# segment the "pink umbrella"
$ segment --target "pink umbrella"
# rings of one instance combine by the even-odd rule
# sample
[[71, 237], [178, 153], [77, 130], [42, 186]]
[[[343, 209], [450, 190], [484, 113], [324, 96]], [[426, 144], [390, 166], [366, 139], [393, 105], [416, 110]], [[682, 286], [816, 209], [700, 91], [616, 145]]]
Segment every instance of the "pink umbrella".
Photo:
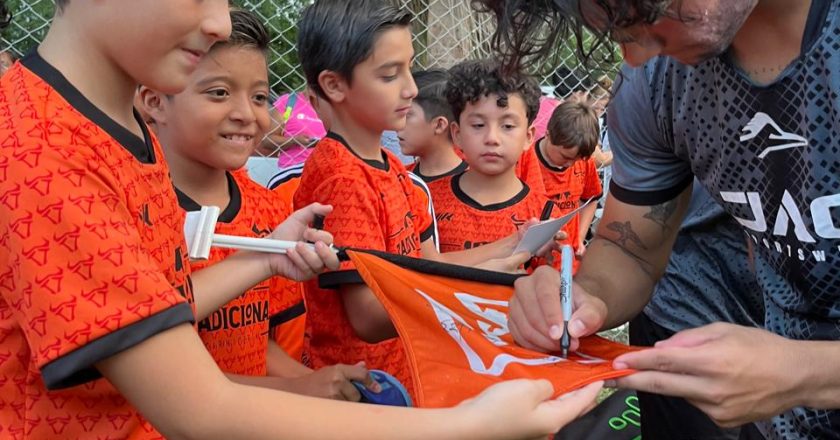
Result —
[[[288, 94], [279, 97], [273, 105], [284, 122], [284, 135], [288, 137], [299, 136], [305, 136], [315, 139], [320, 139], [326, 135], [326, 131], [322, 122], [304, 94], [300, 93]], [[311, 149], [295, 144], [287, 146], [278, 158], [278, 167], [283, 168], [303, 162], [311, 154]]]
[[562, 101], [554, 98], [544, 96], [540, 98], [540, 107], [537, 115], [533, 123], [536, 130], [535, 137], [538, 139], [542, 138], [546, 133], [549, 120], [554, 110]]

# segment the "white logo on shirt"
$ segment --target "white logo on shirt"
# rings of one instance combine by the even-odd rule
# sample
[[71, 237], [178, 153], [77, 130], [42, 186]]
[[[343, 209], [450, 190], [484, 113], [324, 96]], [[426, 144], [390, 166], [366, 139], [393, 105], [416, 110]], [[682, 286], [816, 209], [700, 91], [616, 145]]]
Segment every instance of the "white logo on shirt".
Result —
[[763, 131], [765, 127], [769, 127], [775, 132], [769, 134], [769, 139], [772, 140], [782, 141], [782, 142], [764, 149], [757, 157], [763, 159], [771, 152], [793, 148], [803, 147], [808, 145], [808, 140], [803, 137], [793, 133], [785, 132], [768, 114], [759, 111], [746, 125], [742, 130], [740, 141], [745, 142], [754, 139]]

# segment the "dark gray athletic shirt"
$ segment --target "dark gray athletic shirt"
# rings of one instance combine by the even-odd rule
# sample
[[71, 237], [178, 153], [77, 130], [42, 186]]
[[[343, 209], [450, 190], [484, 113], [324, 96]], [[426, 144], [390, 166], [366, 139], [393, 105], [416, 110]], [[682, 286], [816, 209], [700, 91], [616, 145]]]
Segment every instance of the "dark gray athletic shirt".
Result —
[[[722, 208], [740, 224], [755, 249], [756, 278], [765, 299], [765, 328], [791, 339], [840, 341], [840, 0], [813, 0], [800, 54], [771, 85], [756, 85], [724, 55], [692, 67], [661, 56], [636, 69], [626, 68], [608, 112], [609, 137], [615, 157], [610, 193], [618, 199], [634, 205], [656, 205], [672, 199], [697, 177]], [[758, 426], [770, 439], [840, 439], [840, 411], [797, 409]], [[839, 370], [840, 366], [817, 366]]]

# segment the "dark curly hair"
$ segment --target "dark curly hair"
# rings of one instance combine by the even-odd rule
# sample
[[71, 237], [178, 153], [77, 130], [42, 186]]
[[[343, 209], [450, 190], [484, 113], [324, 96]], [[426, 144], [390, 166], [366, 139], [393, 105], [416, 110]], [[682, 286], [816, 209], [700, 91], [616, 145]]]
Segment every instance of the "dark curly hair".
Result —
[[271, 38], [269, 33], [261, 18], [254, 12], [247, 10], [235, 8], [231, 8], [230, 12], [231, 28], [231, 34], [227, 40], [216, 43], [212, 48], [231, 47], [245, 47], [252, 48], [267, 54]]
[[[611, 44], [611, 37], [616, 30], [639, 24], [651, 24], [664, 15], [671, 4], [676, 2], [679, 7], [680, 0], [471, 0], [473, 6], [477, 11], [494, 14], [498, 23], [491, 42], [492, 47], [501, 55], [505, 70], [516, 70], [528, 66], [531, 62], [549, 55], [553, 50], [569, 41], [573, 41], [581, 59], [586, 64], [593, 62], [611, 63], [617, 61], [612, 51], [599, 51], [602, 46]], [[584, 33], [587, 29], [596, 39], [584, 46]], [[603, 59], [592, 59], [600, 53]]]
[[498, 96], [497, 105], [501, 107], [508, 107], [508, 94], [519, 94], [526, 106], [526, 115], [529, 124], [533, 122], [539, 110], [540, 89], [533, 77], [519, 71], [505, 71], [497, 60], [472, 60], [459, 63], [450, 69], [450, 77], [446, 89], [446, 98], [452, 109], [454, 120], [458, 121], [464, 109], [468, 103], [474, 103], [483, 97], [494, 94]]

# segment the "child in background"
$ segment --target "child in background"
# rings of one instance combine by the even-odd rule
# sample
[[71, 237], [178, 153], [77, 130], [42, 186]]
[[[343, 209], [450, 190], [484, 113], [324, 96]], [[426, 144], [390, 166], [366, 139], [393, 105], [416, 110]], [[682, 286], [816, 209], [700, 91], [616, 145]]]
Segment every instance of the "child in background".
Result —
[[520, 73], [502, 74], [499, 63], [487, 60], [463, 62], [453, 67], [444, 93], [454, 116], [451, 126], [452, 137], [463, 152], [470, 167], [466, 171], [437, 181], [430, 185], [438, 221], [441, 252], [452, 252], [486, 245], [514, 233], [531, 218], [545, 219], [551, 210], [550, 203], [543, 194], [533, 191], [516, 176], [515, 166], [520, 157], [533, 143], [534, 128], [531, 124], [538, 111], [540, 90], [533, 78]]
[[[558, 217], [576, 209], [585, 201], [601, 198], [602, 188], [595, 163], [591, 157], [598, 144], [599, 135], [598, 116], [596, 110], [588, 100], [563, 102], [554, 110], [548, 124], [547, 136], [537, 141], [535, 153], [540, 169], [547, 196], [555, 203], [551, 217]], [[580, 259], [585, 252], [584, 240], [594, 217], [597, 204], [594, 200], [579, 212], [563, 229], [567, 235], [567, 243], [572, 245], [577, 257], [574, 267], [576, 271]]]
[[406, 168], [429, 184], [441, 178], [461, 173], [468, 166], [456, 152], [449, 129], [450, 122], [453, 120], [451, 108], [446, 100], [445, 92], [449, 73], [442, 69], [412, 72], [418, 91], [407, 114], [405, 127], [397, 132], [403, 154], [415, 157], [415, 162]]
[[[235, 9], [231, 14], [232, 32], [227, 41], [216, 43], [198, 65], [185, 91], [175, 95], [166, 95], [144, 87], [140, 89], [143, 105], [155, 124], [170, 170], [179, 204], [184, 211], [198, 211], [203, 206], [219, 206], [222, 210], [215, 233], [243, 236], [265, 237], [292, 212], [274, 193], [252, 181], [245, 172], [234, 172], [242, 167], [269, 126], [266, 54], [270, 38], [259, 18], [250, 12]], [[349, 380], [367, 381], [367, 371], [361, 366], [336, 365], [313, 373], [300, 363], [304, 327], [284, 325], [301, 315], [303, 303], [300, 284], [277, 276], [259, 283], [197, 323], [199, 334], [205, 346], [224, 372], [237, 382], [276, 388], [315, 396], [357, 400], [361, 397]], [[212, 248], [209, 260], [192, 262], [195, 271], [217, 263], [234, 254], [232, 249]], [[270, 319], [290, 344], [281, 348], [268, 338]], [[269, 370], [272, 377], [265, 377]]]
[[[316, 201], [331, 204], [336, 208], [325, 220], [323, 229], [337, 236], [337, 245], [447, 261], [469, 266], [484, 263], [492, 267], [516, 268], [528, 259], [528, 255], [511, 255], [519, 237], [515, 234], [496, 243], [466, 252], [439, 255], [432, 240], [434, 219], [422, 208], [424, 202], [414, 188], [404, 167], [394, 155], [382, 149], [379, 142], [382, 131], [402, 129], [417, 91], [410, 72], [413, 50], [409, 25], [411, 14], [379, 0], [366, 0], [350, 3], [337, 0], [319, 0], [305, 10], [298, 25], [298, 51], [309, 88], [330, 103], [331, 131], [318, 144], [306, 164], [295, 198], [296, 208]], [[403, 348], [385, 309], [347, 261], [341, 268], [305, 285], [305, 298], [308, 310], [305, 352], [314, 367], [340, 362], [352, 364], [364, 360], [369, 368], [386, 370], [404, 383], [409, 391], [413, 390]], [[487, 261], [502, 257], [508, 259]]]
[[[169, 95], [181, 92], [207, 50], [230, 33], [228, 1], [59, 0], [49, 31], [39, 48], [14, 65], [0, 80], [0, 109], [6, 116], [0, 135], [6, 142], [0, 153], [0, 335], [0, 370], [0, 428], [3, 436], [33, 439], [72, 438], [322, 438], [342, 435], [357, 438], [462, 438], [473, 435], [495, 438], [537, 437], [552, 432], [582, 412], [594, 400], [595, 386], [562, 402], [543, 402], [552, 391], [546, 382], [517, 381], [493, 387], [474, 400], [455, 409], [418, 411], [335, 402], [234, 383], [225, 377], [204, 347], [191, 322], [210, 311], [191, 304], [194, 290], [209, 299], [245, 289], [272, 275], [303, 277], [305, 264], [310, 274], [337, 263], [324, 243], [330, 235], [305, 228], [314, 216], [329, 213], [328, 208], [312, 207], [294, 214], [272, 233], [273, 238], [321, 242], [316, 253], [301, 245], [287, 257], [243, 252], [191, 276], [183, 232], [183, 220], [160, 146], [131, 105], [139, 82]], [[313, 418], [329, 415], [331, 423], [312, 423]], [[377, 423], [358, 423], [369, 418]]]

